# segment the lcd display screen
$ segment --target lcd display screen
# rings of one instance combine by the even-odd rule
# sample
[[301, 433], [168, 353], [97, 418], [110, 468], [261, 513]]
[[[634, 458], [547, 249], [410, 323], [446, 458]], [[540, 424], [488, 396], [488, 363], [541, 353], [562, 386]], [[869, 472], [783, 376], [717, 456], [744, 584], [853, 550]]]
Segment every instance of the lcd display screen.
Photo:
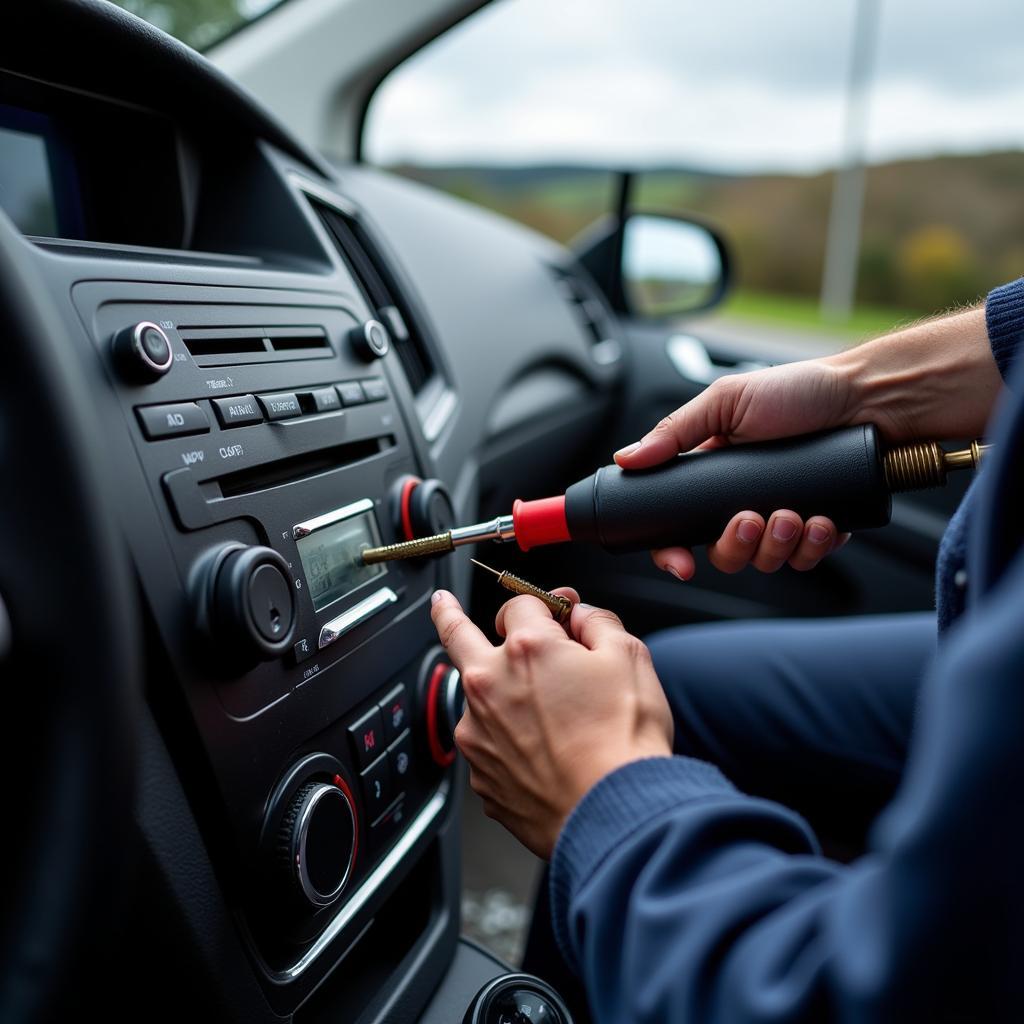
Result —
[[70, 236], [81, 227], [76, 173], [69, 151], [51, 118], [41, 113], [0, 104], [0, 206], [25, 235], [47, 237]]
[[310, 596], [317, 611], [343, 597], [362, 584], [384, 573], [386, 569], [383, 564], [365, 565], [360, 554], [364, 548], [380, 545], [380, 535], [372, 512], [366, 512], [321, 528], [297, 541], [297, 547]]
[[46, 139], [43, 135], [6, 126], [0, 123], [0, 205], [19, 229], [27, 235], [55, 236], [58, 232], [57, 209]]

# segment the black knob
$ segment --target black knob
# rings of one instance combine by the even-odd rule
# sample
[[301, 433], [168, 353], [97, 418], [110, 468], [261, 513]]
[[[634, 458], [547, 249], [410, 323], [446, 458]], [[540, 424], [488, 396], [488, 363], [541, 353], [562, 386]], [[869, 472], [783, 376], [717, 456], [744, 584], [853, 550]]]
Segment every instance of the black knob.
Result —
[[349, 342], [356, 353], [360, 358], [368, 362], [383, 357], [388, 353], [390, 346], [390, 338], [387, 328], [379, 321], [375, 319], [369, 319], [364, 323], [351, 329], [348, 333]]
[[118, 369], [126, 379], [136, 382], [151, 382], [161, 377], [170, 369], [173, 359], [170, 342], [164, 330], [154, 323], [143, 321], [120, 331], [113, 337], [112, 348]]
[[430, 536], [450, 530], [455, 524], [454, 509], [447, 489], [441, 480], [429, 479], [419, 484], [412, 492], [410, 499], [410, 516], [414, 537]]
[[351, 875], [356, 856], [358, 835], [356, 813], [350, 794], [337, 778], [333, 783], [313, 780], [301, 787], [292, 800], [279, 828], [277, 845], [278, 867], [284, 875], [291, 894], [300, 896], [313, 906], [323, 907], [337, 899]]
[[547, 984], [534, 976], [526, 974], [507, 974], [492, 980], [483, 987], [474, 999], [466, 1013], [463, 1024], [561, 1024], [572, 1024], [572, 1020], [565, 1005], [556, 992]]
[[443, 767], [450, 765], [456, 757], [454, 735], [455, 729], [464, 712], [465, 700], [459, 670], [444, 662], [438, 662], [431, 671], [427, 681], [426, 694], [426, 722], [428, 746], [433, 760]]
[[202, 627], [231, 659], [268, 659], [279, 655], [288, 649], [294, 632], [295, 614], [292, 579], [287, 564], [281, 555], [269, 548], [258, 546], [228, 545], [215, 552], [200, 569], [199, 619]]

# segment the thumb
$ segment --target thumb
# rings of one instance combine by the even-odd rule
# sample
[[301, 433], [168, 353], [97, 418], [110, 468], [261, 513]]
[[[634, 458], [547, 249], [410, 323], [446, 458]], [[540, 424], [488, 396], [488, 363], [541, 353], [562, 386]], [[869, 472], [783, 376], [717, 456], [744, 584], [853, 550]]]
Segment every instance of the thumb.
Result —
[[620, 619], [613, 612], [581, 603], [574, 606], [569, 623], [572, 635], [582, 645], [590, 649], [594, 649], [620, 641], [627, 633]]
[[659, 464], [682, 452], [687, 452], [712, 438], [729, 432], [736, 394], [735, 384], [728, 378], [720, 378], [691, 401], [664, 418], [639, 441], [616, 452], [614, 457], [617, 464], [624, 469], [640, 469]]

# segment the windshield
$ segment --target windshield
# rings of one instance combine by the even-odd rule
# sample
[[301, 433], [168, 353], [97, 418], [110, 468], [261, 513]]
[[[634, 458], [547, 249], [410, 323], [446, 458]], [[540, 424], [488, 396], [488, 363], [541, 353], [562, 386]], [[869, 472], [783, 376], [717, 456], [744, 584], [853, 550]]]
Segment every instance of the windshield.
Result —
[[116, 4], [174, 36], [198, 50], [204, 50], [287, 0], [113, 0]]

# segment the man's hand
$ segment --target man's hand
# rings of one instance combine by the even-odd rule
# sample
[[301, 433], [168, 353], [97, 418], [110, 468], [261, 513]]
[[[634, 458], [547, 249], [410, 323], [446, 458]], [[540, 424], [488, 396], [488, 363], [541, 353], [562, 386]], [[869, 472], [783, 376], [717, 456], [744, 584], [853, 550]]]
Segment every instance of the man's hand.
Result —
[[595, 783], [618, 767], [637, 759], [671, 755], [673, 731], [671, 714], [644, 643], [627, 633], [614, 613], [580, 604], [574, 590], [559, 590], [576, 603], [566, 629], [557, 624], [543, 603], [530, 596], [517, 596], [500, 608], [495, 625], [506, 641], [496, 649], [464, 613], [455, 596], [445, 591], [435, 592], [431, 615], [441, 641], [461, 675], [467, 709], [455, 732], [456, 743], [470, 764], [470, 783], [483, 801], [486, 814], [500, 822], [537, 856], [547, 859], [571, 810]]
[[[973, 437], [981, 435], [1002, 382], [988, 343], [982, 307], [920, 324], [827, 358], [808, 360], [720, 378], [700, 395], [661, 421], [644, 438], [614, 454], [622, 469], [646, 469], [692, 449], [783, 438], [848, 425], [874, 422], [888, 441]], [[774, 572], [788, 562], [796, 570], [808, 570], [847, 540], [829, 519], [813, 516], [805, 522], [792, 510], [776, 510], [767, 521], [752, 511], [740, 512], [730, 521], [720, 539], [706, 549], [711, 563], [722, 572], [735, 573], [751, 563], [762, 572]], [[696, 568], [691, 551], [678, 547], [653, 551], [654, 564], [683, 580], [691, 578]]]

